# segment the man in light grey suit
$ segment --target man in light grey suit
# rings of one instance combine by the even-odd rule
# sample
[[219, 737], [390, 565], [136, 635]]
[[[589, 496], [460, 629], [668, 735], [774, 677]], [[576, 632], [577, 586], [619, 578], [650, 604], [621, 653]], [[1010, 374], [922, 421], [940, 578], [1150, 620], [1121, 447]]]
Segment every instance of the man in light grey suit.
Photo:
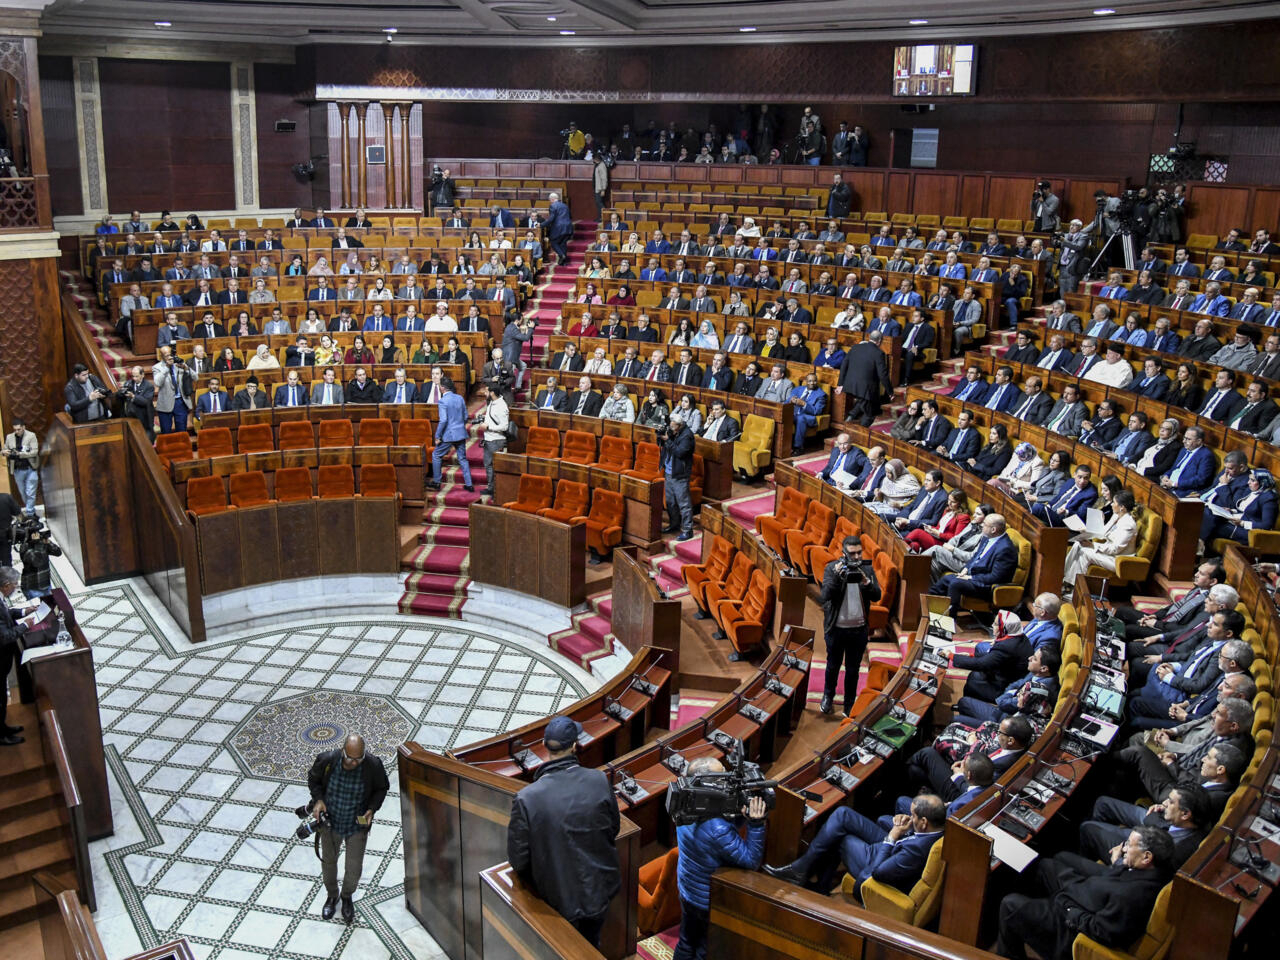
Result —
[[293, 333], [289, 320], [283, 316], [281, 308], [275, 306], [272, 310], [271, 319], [264, 325], [263, 332], [264, 335], [289, 335]]
[[1078, 387], [1074, 384], [1067, 384], [1063, 389], [1061, 397], [1053, 406], [1044, 424], [1046, 430], [1068, 437], [1075, 438], [1081, 434], [1081, 425], [1088, 414], [1085, 404], [1080, 401]]
[[314, 383], [312, 389], [310, 402], [312, 406], [323, 405], [342, 405], [345, 401], [345, 396], [342, 384], [336, 381], [335, 369], [328, 367], [323, 372], [323, 379]]
[[1059, 213], [1060, 201], [1058, 197], [1053, 194], [1050, 182], [1046, 180], [1042, 180], [1037, 183], [1031, 201], [1030, 208], [1031, 216], [1035, 221], [1035, 231], [1040, 232], [1053, 232], [1058, 230], [1060, 223]]
[[782, 403], [787, 401], [795, 385], [785, 376], [785, 367], [780, 364], [774, 364], [771, 370], [769, 379], [762, 382], [756, 393], [756, 398]]
[[353, 275], [349, 275], [346, 280], [345, 285], [339, 289], [338, 298], [341, 301], [346, 301], [363, 300], [365, 296], [363, 288], [359, 285], [358, 278]]
[[189, 411], [194, 407], [194, 383], [184, 361], [178, 360], [170, 346], [160, 348], [161, 360], [152, 367], [152, 378], [155, 395], [154, 404], [159, 417], [162, 433], [186, 432]]
[[396, 299], [405, 300], [415, 300], [422, 299], [426, 294], [425, 290], [416, 281], [416, 275], [410, 275], [406, 280], [405, 285], [400, 287], [396, 293]]
[[1076, 294], [1080, 280], [1087, 271], [1089, 264], [1088, 251], [1090, 242], [1089, 237], [1097, 225], [1097, 220], [1085, 227], [1080, 219], [1073, 219], [1069, 225], [1067, 233], [1062, 236], [1058, 261], [1059, 269], [1059, 291], [1064, 294]]
[[1046, 315], [1046, 328], [1053, 330], [1061, 330], [1076, 333], [1083, 333], [1083, 328], [1079, 317], [1067, 311], [1065, 301], [1059, 299], [1052, 303]]

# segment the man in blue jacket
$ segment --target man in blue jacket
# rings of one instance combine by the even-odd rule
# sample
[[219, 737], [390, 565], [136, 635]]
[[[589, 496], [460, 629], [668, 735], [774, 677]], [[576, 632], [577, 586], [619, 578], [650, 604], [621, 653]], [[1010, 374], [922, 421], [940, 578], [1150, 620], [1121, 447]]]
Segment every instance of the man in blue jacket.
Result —
[[549, 244], [556, 255], [558, 265], [564, 265], [568, 259], [567, 243], [573, 234], [573, 225], [568, 206], [563, 202], [559, 193], [553, 192], [549, 197], [548, 215], [544, 222]]
[[803, 385], [795, 387], [792, 391], [789, 400], [793, 407], [795, 425], [792, 446], [793, 456], [802, 453], [807, 430], [816, 424], [817, 417], [825, 410], [827, 403], [827, 394], [819, 387], [816, 373], [809, 373], [806, 377]]
[[[803, 886], [815, 870], [829, 873], [833, 855], [837, 855], [858, 885], [870, 877], [906, 892], [920, 879], [931, 848], [941, 838], [947, 815], [944, 801], [934, 794], [921, 794], [912, 799], [910, 814], [895, 814], [890, 830], [846, 806], [836, 808], [800, 858], [782, 867], [765, 866], [765, 873]], [[823, 879], [822, 889], [830, 889]]]
[[[764, 853], [766, 807], [763, 798], [753, 797], [743, 812], [748, 822], [747, 839], [741, 838], [734, 823], [721, 817], [714, 817], [677, 827], [677, 843], [680, 851], [677, 869], [677, 884], [682, 910], [680, 937], [674, 951], [673, 960], [705, 960], [709, 927], [710, 876], [722, 865], [754, 870], [760, 866]], [[686, 776], [724, 773], [724, 765], [716, 758], [704, 757], [691, 761]]]
[[1083, 520], [1088, 509], [1098, 499], [1098, 492], [1091, 482], [1091, 468], [1085, 464], [1081, 464], [1075, 470], [1073, 479], [1064, 480], [1050, 501], [1036, 503], [1032, 509], [1032, 514], [1049, 526], [1064, 526], [1066, 516], [1074, 515]]
[[1214, 475], [1215, 457], [1212, 451], [1204, 445], [1204, 432], [1200, 427], [1190, 426], [1184, 432], [1183, 451], [1179, 453], [1172, 466], [1160, 479], [1160, 485], [1177, 497], [1195, 496], [1210, 486]]
[[825, 483], [834, 484], [833, 474], [842, 470], [855, 478], [859, 477], [868, 463], [866, 455], [858, 448], [853, 446], [850, 436], [846, 433], [841, 433], [836, 438], [828, 462], [818, 475]]
[[432, 456], [433, 478], [426, 484], [433, 489], [440, 489], [442, 464], [449, 452], [455, 452], [463, 476], [464, 486], [468, 493], [474, 491], [469, 465], [464, 449], [468, 437], [466, 404], [462, 397], [455, 392], [452, 379], [446, 376], [441, 378], [440, 385], [443, 392], [438, 403], [440, 419], [435, 432], [435, 446]]
[[928, 592], [932, 595], [947, 595], [950, 599], [949, 615], [954, 617], [960, 611], [963, 598], [968, 595], [990, 603], [994, 586], [1010, 582], [1017, 566], [1018, 549], [1006, 533], [1006, 521], [1002, 515], [993, 512], [983, 520], [983, 530], [985, 539], [965, 568], [959, 574], [947, 574], [931, 585]]

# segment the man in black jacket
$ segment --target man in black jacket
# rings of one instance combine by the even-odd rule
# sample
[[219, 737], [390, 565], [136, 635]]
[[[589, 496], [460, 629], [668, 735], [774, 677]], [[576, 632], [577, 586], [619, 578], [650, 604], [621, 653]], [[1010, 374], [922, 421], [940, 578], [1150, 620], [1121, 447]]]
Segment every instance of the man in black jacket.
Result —
[[842, 556], [828, 563], [823, 574], [820, 596], [824, 615], [824, 635], [827, 648], [827, 663], [820, 709], [823, 714], [831, 713], [841, 665], [845, 670], [843, 711], [850, 715], [855, 700], [860, 667], [868, 641], [867, 620], [870, 604], [880, 599], [881, 589], [873, 570], [864, 565], [861, 541], [858, 536], [846, 536], [842, 542]]
[[1156, 827], [1136, 827], [1118, 851], [1110, 867], [1074, 863], [1069, 865], [1054, 858], [1041, 858], [1035, 866], [1034, 880], [1049, 896], [1034, 898], [1019, 893], [1009, 894], [1001, 904], [999, 914], [999, 935], [994, 952], [1015, 960], [1025, 959], [1027, 945], [1045, 960], [1070, 960], [1075, 935], [1082, 933], [1106, 947], [1125, 950], [1143, 933], [1157, 896], [1172, 870], [1173, 842], [1167, 832]]
[[689, 483], [692, 467], [695, 439], [693, 432], [687, 428], [679, 413], [672, 413], [665, 436], [659, 435], [661, 445], [660, 460], [664, 472], [666, 506], [668, 517], [668, 526], [664, 532], [669, 533], [679, 531], [678, 541], [686, 541], [692, 538], [693, 511]]
[[508, 860], [521, 879], [577, 929], [595, 947], [599, 947], [601, 931], [611, 899], [622, 889], [615, 839], [620, 825], [618, 804], [605, 773], [580, 766], [575, 753], [582, 725], [566, 716], [556, 716], [547, 723], [542, 740], [550, 758], [536, 769], [533, 782], [514, 796], [510, 813], [507, 843]]
[[71, 378], [64, 387], [64, 395], [73, 423], [85, 423], [107, 418], [111, 416], [109, 404], [111, 393], [96, 376], [90, 373], [84, 364], [77, 363], [73, 366]]
[[[18, 640], [26, 631], [26, 627], [18, 623], [6, 603], [0, 602], [0, 672], [0, 678], [7, 678], [22, 653]], [[9, 746], [21, 744], [25, 740], [19, 734], [23, 731], [23, 726], [9, 726], [6, 721], [7, 699], [7, 689], [4, 689], [0, 702], [0, 746]], [[6, 566], [7, 586], [13, 585], [14, 572]]]
[[[340, 892], [343, 920], [349, 924], [355, 919], [352, 897], [360, 879], [368, 834], [374, 815], [382, 806], [389, 788], [389, 781], [382, 760], [367, 753], [362, 736], [349, 735], [341, 749], [319, 753], [308, 774], [308, 786], [312, 800], [309, 808], [314, 816], [325, 815], [327, 822], [317, 827], [323, 881], [328, 895], [322, 909], [322, 917], [326, 920], [333, 918]], [[337, 860], [340, 848], [346, 846], [342, 886], [339, 892], [337, 876]]]
[[883, 336], [878, 330], [867, 335], [866, 339], [849, 349], [841, 366], [835, 393], [847, 395], [845, 413], [845, 421], [859, 421], [863, 426], [870, 427], [880, 412], [883, 398], [892, 396], [893, 386], [889, 376], [887, 360], [881, 348]]

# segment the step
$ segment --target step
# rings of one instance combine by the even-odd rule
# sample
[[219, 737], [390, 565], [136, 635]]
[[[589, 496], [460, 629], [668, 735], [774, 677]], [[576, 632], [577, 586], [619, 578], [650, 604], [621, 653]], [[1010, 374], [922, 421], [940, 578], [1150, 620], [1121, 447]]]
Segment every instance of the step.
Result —
[[469, 579], [454, 575], [414, 571], [407, 576], [405, 582], [406, 592], [427, 595], [466, 596]]
[[702, 559], [702, 546], [701, 535], [687, 541], [674, 541], [672, 545], [674, 555], [684, 563], [700, 563]]
[[603, 644], [605, 639], [611, 632], [611, 621], [597, 614], [580, 615], [580, 619], [575, 618], [575, 625], [579, 632], [595, 639]]
[[558, 653], [571, 659], [584, 669], [589, 671], [591, 661], [609, 655], [612, 651], [611, 645], [605, 647], [598, 639], [575, 631], [550, 638], [550, 644]]
[[[478, 491], [469, 492], [461, 485], [459, 476], [459, 483], [446, 483], [441, 490], [435, 490], [427, 489], [425, 495], [427, 507], [442, 506], [468, 507], [470, 504], [484, 499], [483, 495]], [[478, 477], [482, 487], [484, 479], [482, 475]], [[473, 481], [477, 478], [473, 476]]]
[[426, 544], [433, 544], [441, 546], [451, 546], [469, 548], [469, 528], [454, 526], [437, 526], [433, 525], [423, 529], [419, 534], [419, 542]]
[[399, 601], [398, 608], [401, 613], [440, 617], [459, 618], [466, 602], [464, 597], [449, 597], [433, 595], [411, 595], [407, 594]]
[[34, 811], [0, 822], [0, 857], [4, 857], [50, 841], [62, 835], [65, 828], [65, 811], [56, 809], [44, 809]]
[[423, 524], [465, 527], [469, 527], [469, 512], [467, 508], [454, 506], [441, 506], [429, 505], [424, 509], [422, 519]]
[[20, 783], [13, 783], [7, 778], [0, 782], [0, 821], [7, 821], [36, 810], [53, 809], [62, 802], [61, 786], [53, 772], [45, 772], [37, 779], [28, 779]]
[[29, 884], [31, 874], [43, 870], [47, 870], [57, 873], [69, 868], [74, 874], [74, 853], [67, 837], [63, 836], [23, 850], [14, 856], [6, 857], [0, 860], [0, 890], [6, 890]]
[[601, 616], [611, 620], [612, 608], [612, 594], [610, 593], [595, 597], [589, 598], [589, 603]]
[[416, 549], [406, 560], [409, 566], [418, 571], [449, 575], [456, 577], [464, 576], [469, 568], [469, 548], [451, 545], [424, 544]]

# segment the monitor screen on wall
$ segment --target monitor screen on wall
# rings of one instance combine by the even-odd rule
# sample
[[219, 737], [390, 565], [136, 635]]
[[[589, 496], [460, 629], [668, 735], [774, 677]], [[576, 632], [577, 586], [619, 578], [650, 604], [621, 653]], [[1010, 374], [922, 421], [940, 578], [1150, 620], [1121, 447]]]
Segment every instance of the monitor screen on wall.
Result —
[[893, 96], [934, 98], [956, 96], [972, 96], [976, 91], [976, 46], [972, 44], [936, 44], [897, 47], [894, 53]]

